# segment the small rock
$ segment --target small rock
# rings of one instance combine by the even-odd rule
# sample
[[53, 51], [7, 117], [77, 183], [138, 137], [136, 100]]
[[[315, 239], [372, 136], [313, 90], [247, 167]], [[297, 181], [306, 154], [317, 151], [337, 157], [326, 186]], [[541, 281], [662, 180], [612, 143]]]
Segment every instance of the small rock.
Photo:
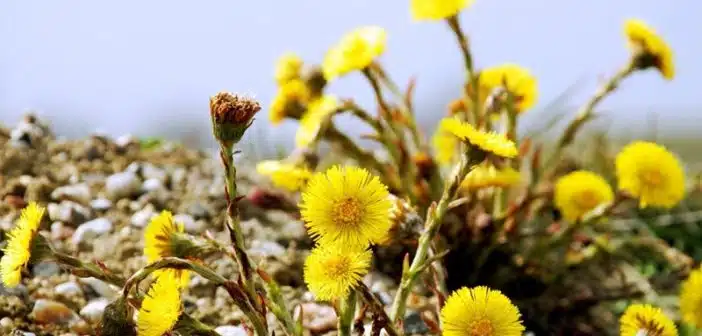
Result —
[[31, 315], [36, 322], [43, 324], [56, 324], [67, 325], [80, 319], [75, 312], [62, 303], [45, 299], [40, 299], [35, 302]]
[[141, 185], [139, 178], [134, 172], [128, 171], [118, 173], [108, 176], [105, 181], [105, 190], [107, 194], [113, 201], [121, 198], [130, 197], [138, 193]]
[[16, 148], [25, 148], [33, 146], [36, 142], [45, 135], [44, 130], [39, 125], [35, 123], [30, 120], [22, 120], [10, 133], [11, 145]]
[[197, 221], [191, 216], [187, 214], [176, 214], [173, 219], [178, 223], [182, 223], [184, 228], [186, 232], [193, 233], [200, 233], [204, 231], [206, 223], [202, 221]]
[[9, 317], [2, 317], [4, 318], [0, 319], [0, 328], [7, 329], [8, 329], [12, 328], [13, 324], [14, 324], [12, 319]]
[[251, 246], [249, 250], [249, 253], [254, 256], [267, 257], [283, 257], [286, 253], [286, 249], [281, 245], [275, 242], [271, 241], [266, 241], [254, 240], [251, 242]]
[[102, 297], [110, 299], [115, 297], [118, 293], [114, 288], [105, 282], [96, 278], [90, 277], [88, 278], [82, 278], [78, 281], [88, 286], [96, 293]]
[[206, 206], [201, 203], [197, 202], [187, 205], [186, 212], [189, 214], [196, 220], [201, 219], [208, 219], [211, 217], [212, 211]]
[[149, 204], [141, 210], [133, 214], [131, 218], [130, 223], [134, 226], [142, 228], [148, 224], [152, 217], [156, 216], [157, 214], [152, 204]]
[[142, 185], [141, 188], [142, 192], [160, 191], [161, 189], [165, 189], [165, 188], [162, 181], [158, 179], [152, 178], [148, 178], [150, 179], [145, 180]]
[[90, 205], [93, 210], [101, 211], [105, 211], [111, 208], [113, 204], [109, 199], [103, 198], [97, 198], [99, 199], [95, 199], [90, 202]]
[[32, 272], [35, 276], [42, 277], [49, 277], [60, 273], [60, 267], [57, 263], [49, 261], [46, 261], [35, 264], [32, 268]]
[[89, 301], [81, 310], [79, 314], [87, 320], [91, 322], [97, 322], [101, 317], [106, 307], [109, 303], [109, 300], [105, 298], [100, 298]]
[[65, 200], [58, 203], [50, 203], [48, 206], [48, 212], [49, 218], [53, 221], [60, 221], [66, 223], [76, 223], [83, 222], [90, 219], [91, 215], [90, 209], [87, 208], [75, 202]]
[[16, 329], [15, 331], [14, 329], [10, 335], [11, 336], [36, 336], [36, 334], [32, 332], [28, 332], [19, 330]]
[[85, 183], [81, 183], [77, 184], [69, 185], [56, 188], [51, 194], [51, 198], [55, 200], [69, 200], [78, 202], [83, 204], [87, 204], [90, 200], [91, 196], [89, 186]]
[[19, 284], [16, 286], [11, 288], [5, 287], [3, 283], [1, 281], [0, 284], [0, 296], [8, 296], [27, 297], [28, 295], [28, 289], [23, 284]]
[[78, 284], [72, 281], [69, 281], [56, 285], [54, 289], [55, 293], [60, 295], [67, 296], [79, 295], [82, 294], [82, 290]]
[[245, 328], [238, 326], [225, 325], [223, 326], [219, 326], [215, 328], [215, 332], [219, 333], [222, 336], [244, 336], [248, 335], [248, 334]]
[[126, 171], [129, 172], [136, 174], [139, 174], [141, 171], [141, 164], [137, 162], [133, 162], [126, 167]]
[[404, 334], [427, 334], [430, 330], [421, 317], [418, 312], [412, 312], [405, 317], [403, 327], [404, 325]]
[[137, 139], [133, 136], [129, 134], [125, 134], [118, 137], [114, 140], [115, 145], [121, 148], [124, 148], [130, 145], [137, 143]]
[[112, 229], [113, 225], [111, 221], [105, 218], [98, 218], [93, 220], [86, 222], [78, 226], [71, 239], [72, 243], [77, 246], [82, 242], [100, 235], [109, 233]]
[[75, 230], [72, 228], [65, 225], [64, 223], [60, 222], [55, 222], [51, 224], [51, 236], [53, 240], [63, 240], [72, 236]]
[[148, 163], [143, 163], [141, 172], [142, 176], [146, 179], [155, 179], [161, 181], [164, 185], [167, 181], [168, 176], [166, 171], [152, 164]]
[[307, 329], [324, 329], [332, 327], [336, 324], [337, 318], [336, 313], [333, 307], [312, 302], [308, 302], [301, 305], [303, 315], [302, 316], [302, 325]]
[[187, 178], [187, 173], [188, 175], [187, 169], [180, 167], [178, 168], [177, 168], [172, 172], [171, 177], [172, 186], [174, 189], [178, 186], [184, 184]]

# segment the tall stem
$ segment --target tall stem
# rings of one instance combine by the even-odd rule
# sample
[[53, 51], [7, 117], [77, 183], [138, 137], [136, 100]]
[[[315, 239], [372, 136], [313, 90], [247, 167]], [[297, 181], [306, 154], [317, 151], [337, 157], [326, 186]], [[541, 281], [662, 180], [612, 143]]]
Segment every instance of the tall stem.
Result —
[[94, 263], [87, 263], [77, 258], [57, 251], [53, 251], [53, 258], [59, 263], [73, 268], [75, 272], [80, 273], [80, 276], [93, 277], [101, 280], [116, 286], [122, 287], [125, 283], [125, 279], [109, 271], [103, 269]]
[[464, 93], [464, 100], [466, 107], [471, 106], [471, 115], [476, 125], [481, 125], [480, 106], [480, 93], [477, 76], [474, 68], [473, 59], [468, 40], [468, 38], [463, 31], [457, 16], [453, 16], [447, 19], [447, 22], [450, 28], [454, 33], [460, 48], [464, 61], [467, 79], [466, 80], [467, 86], [472, 90]]
[[355, 313], [356, 303], [356, 292], [352, 289], [346, 297], [339, 300], [338, 336], [350, 336], [354, 317]]

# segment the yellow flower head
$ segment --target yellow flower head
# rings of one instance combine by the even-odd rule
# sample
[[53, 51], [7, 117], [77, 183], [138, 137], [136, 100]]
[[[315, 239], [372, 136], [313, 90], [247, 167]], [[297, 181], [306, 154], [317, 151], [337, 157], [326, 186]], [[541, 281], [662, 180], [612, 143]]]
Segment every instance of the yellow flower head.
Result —
[[616, 172], [618, 179], [619, 189], [639, 198], [641, 207], [654, 206], [669, 208], [674, 206], [683, 199], [685, 192], [685, 182], [684, 171], [676, 157], [664, 147], [655, 143], [642, 141], [636, 141], [623, 148], [616, 158]]
[[[184, 228], [182, 224], [175, 221], [170, 211], [163, 210], [159, 215], [153, 217], [145, 229], [144, 234], [145, 245], [144, 248], [144, 254], [147, 258], [147, 262], [151, 263], [159, 260], [165, 257], [173, 257], [184, 258], [191, 257], [194, 245], [184, 234]], [[174, 273], [181, 275], [180, 284], [187, 284], [189, 279], [189, 271], [185, 270], [178, 270]], [[154, 276], [158, 276], [167, 270], [159, 270], [154, 272]]]
[[140, 307], [137, 318], [137, 328], [139, 336], [161, 336], [171, 330], [177, 322], [181, 312], [181, 304], [180, 291], [181, 285], [177, 276], [172, 272], [162, 272], [156, 279], [148, 291]]
[[276, 65], [275, 70], [275, 79], [278, 85], [283, 85], [288, 82], [295, 79], [299, 79], [301, 74], [301, 70], [303, 65], [303, 61], [297, 54], [290, 52], [285, 52], [279, 59]]
[[413, 19], [418, 21], [425, 20], [442, 20], [457, 15], [460, 11], [469, 6], [475, 1], [473, 0], [411, 0], [411, 14]]
[[485, 132], [475, 129], [472, 125], [457, 118], [444, 118], [441, 122], [440, 128], [455, 136], [472, 146], [478, 148], [484, 152], [491, 153], [498, 156], [509, 158], [515, 157], [518, 153], [515, 143], [507, 138], [503, 135], [492, 132]]
[[37, 204], [33, 202], [22, 210], [19, 220], [16, 222], [16, 226], [8, 235], [8, 241], [7, 245], [3, 250], [4, 254], [0, 262], [0, 273], [3, 284], [8, 287], [14, 287], [18, 285], [21, 279], [22, 271], [29, 262], [31, 256], [32, 242], [38, 231], [45, 209]]
[[518, 308], [512, 304], [508, 297], [498, 291], [482, 286], [471, 288], [462, 287], [450, 295], [441, 311], [441, 319], [443, 327], [443, 336], [521, 336], [525, 329], [520, 320], [520, 314]]
[[370, 174], [367, 170], [356, 167], [343, 167], [335, 166], [322, 173], [315, 173], [302, 195], [301, 214], [312, 237], [319, 240], [323, 244], [332, 242], [346, 247], [351, 246], [366, 246], [372, 242], [381, 240], [392, 225], [390, 217], [392, 206], [387, 188], [377, 177]]
[[337, 98], [335, 96], [325, 95], [309, 103], [308, 109], [302, 117], [300, 121], [300, 125], [296, 133], [296, 146], [299, 148], [304, 148], [314, 141], [322, 127], [323, 124], [326, 123], [327, 117], [331, 116], [338, 107], [339, 105]]
[[328, 301], [337, 298], [346, 296], [351, 289], [359, 283], [361, 279], [369, 270], [372, 255], [370, 250], [351, 248], [345, 245], [332, 243], [328, 245], [324, 244], [320, 245], [313, 249], [305, 261], [304, 270], [304, 279], [310, 291], [320, 300]]
[[296, 116], [303, 111], [310, 98], [310, 91], [306, 84], [301, 79], [293, 79], [281, 85], [271, 103], [269, 114], [269, 119], [272, 124], [275, 125], [279, 124], [283, 119], [289, 116]]
[[515, 108], [517, 112], [522, 112], [534, 106], [538, 97], [538, 86], [536, 78], [526, 69], [516, 64], [507, 63], [502, 65], [488, 68], [481, 71], [479, 79], [482, 93], [492, 94], [496, 89], [501, 89], [509, 93], [513, 98]]
[[353, 71], [365, 69], [379, 56], [384, 52], [387, 38], [385, 30], [377, 26], [365, 26], [353, 30], [342, 38], [337, 45], [333, 46], [327, 53], [322, 64], [322, 69], [325, 79], [329, 81]]
[[472, 190], [490, 187], [506, 188], [518, 184], [521, 180], [521, 176], [520, 172], [510, 167], [499, 169], [492, 165], [481, 165], [472, 169], [461, 183], [461, 188], [465, 190]]
[[702, 268], [698, 268], [691, 272], [687, 279], [684, 282], [681, 287], [680, 300], [680, 311], [683, 321], [702, 329]]
[[641, 335], [654, 336], [677, 336], [678, 334], [676, 326], [660, 309], [647, 304], [631, 304], [626, 310], [620, 320], [620, 336], [637, 336]]
[[564, 218], [570, 222], [574, 222], [600, 205], [611, 202], [614, 198], [614, 194], [609, 184], [600, 176], [592, 172], [583, 170], [573, 172], [559, 178], [555, 185], [554, 195], [556, 207], [560, 210]]
[[450, 164], [456, 155], [459, 148], [460, 143], [457, 137], [447, 131], [446, 128], [447, 123], [441, 122], [432, 138], [432, 142], [436, 153], [436, 160], [442, 164]]
[[673, 59], [673, 52], [667, 43], [651, 28], [642, 21], [637, 19], [630, 19], [625, 22], [624, 30], [628, 41], [629, 47], [636, 57], [637, 67], [641, 69], [645, 69], [651, 67], [657, 68], [664, 78], [671, 81], [675, 75], [675, 67]]
[[309, 169], [276, 160], [267, 160], [258, 163], [256, 167], [258, 173], [262, 175], [269, 176], [275, 186], [286, 189], [293, 192], [300, 191], [305, 186], [312, 175], [312, 173]]

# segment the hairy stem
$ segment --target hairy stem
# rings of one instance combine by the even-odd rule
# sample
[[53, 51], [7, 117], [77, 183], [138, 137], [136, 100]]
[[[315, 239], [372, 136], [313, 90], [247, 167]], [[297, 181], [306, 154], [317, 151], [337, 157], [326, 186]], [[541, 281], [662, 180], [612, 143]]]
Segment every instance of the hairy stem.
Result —
[[355, 313], [356, 303], [356, 292], [352, 290], [346, 297], [339, 300], [338, 332], [338, 336], [350, 336], [354, 317]]

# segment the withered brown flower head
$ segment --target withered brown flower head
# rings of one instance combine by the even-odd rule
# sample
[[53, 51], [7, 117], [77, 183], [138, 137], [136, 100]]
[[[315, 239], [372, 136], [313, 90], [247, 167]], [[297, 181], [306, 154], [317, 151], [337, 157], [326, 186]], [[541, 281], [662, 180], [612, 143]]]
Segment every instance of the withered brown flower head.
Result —
[[231, 124], [248, 124], [256, 113], [261, 110], [260, 104], [256, 101], [250, 98], [237, 95], [226, 92], [221, 92], [210, 98], [210, 110], [215, 122], [222, 124], [224, 123]]

